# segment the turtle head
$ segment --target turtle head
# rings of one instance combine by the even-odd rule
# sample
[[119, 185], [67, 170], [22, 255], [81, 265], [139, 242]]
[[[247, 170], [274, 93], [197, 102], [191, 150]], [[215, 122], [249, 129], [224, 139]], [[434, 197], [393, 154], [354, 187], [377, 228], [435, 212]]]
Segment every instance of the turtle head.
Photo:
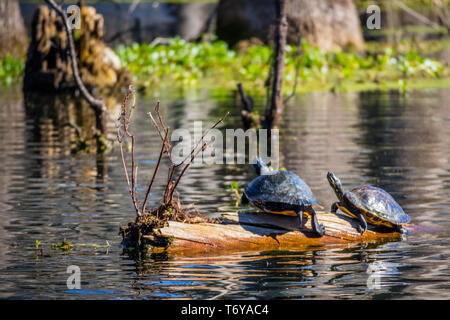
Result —
[[254, 161], [253, 165], [258, 176], [267, 174], [271, 171], [269, 167], [267, 165], [260, 157], [256, 157], [254, 160]]
[[342, 185], [339, 179], [334, 173], [328, 171], [327, 178], [330, 185], [334, 191], [339, 200], [342, 201], [344, 193]]

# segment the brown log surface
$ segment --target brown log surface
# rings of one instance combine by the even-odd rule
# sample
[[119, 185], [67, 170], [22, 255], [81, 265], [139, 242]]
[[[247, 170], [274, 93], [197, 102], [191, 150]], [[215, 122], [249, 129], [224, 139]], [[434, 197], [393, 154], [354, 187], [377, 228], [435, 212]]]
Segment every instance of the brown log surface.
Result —
[[303, 249], [312, 246], [320, 246], [330, 244], [344, 244], [354, 242], [365, 242], [397, 240], [401, 238], [401, 233], [378, 229], [372, 226], [362, 235], [357, 230], [358, 221], [341, 214], [335, 214], [328, 212], [318, 212], [318, 218], [320, 223], [324, 224], [327, 233], [322, 237], [316, 236], [312, 231], [310, 219], [306, 221], [303, 229], [299, 230], [299, 219], [294, 217], [251, 212], [229, 212], [222, 215], [224, 222], [220, 224], [205, 223], [191, 224], [169, 221], [167, 226], [159, 230], [160, 235], [173, 238], [172, 243], [166, 250], [173, 253], [189, 254], [194, 253], [220, 253], [234, 251], [265, 250], [280, 250]]

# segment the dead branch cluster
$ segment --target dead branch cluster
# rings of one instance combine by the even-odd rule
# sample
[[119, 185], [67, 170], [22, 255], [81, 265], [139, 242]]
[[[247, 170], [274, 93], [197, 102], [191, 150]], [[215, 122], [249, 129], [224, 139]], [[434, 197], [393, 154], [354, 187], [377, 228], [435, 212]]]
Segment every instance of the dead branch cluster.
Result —
[[[136, 106], [135, 90], [130, 86], [122, 104], [117, 126], [117, 139], [119, 144], [122, 163], [131, 199], [137, 215], [136, 222], [149, 222], [153, 227], [155, 220], [160, 227], [166, 220], [173, 220], [191, 223], [202, 222], [214, 222], [215, 219], [209, 219], [200, 215], [193, 205], [186, 206], [182, 206], [178, 195], [176, 200], [174, 200], [175, 191], [181, 179], [191, 165], [198, 154], [206, 149], [214, 139], [205, 142], [205, 137], [210, 130], [218, 126], [228, 114], [215, 123], [211, 128], [205, 131], [199, 141], [195, 144], [190, 153], [179, 163], [174, 162], [171, 155], [172, 146], [170, 140], [170, 129], [163, 120], [160, 110], [160, 102], [158, 101], [153, 114], [152, 111], [148, 113], [149, 117], [161, 140], [161, 147], [157, 162], [151, 178], [146, 189], [145, 196], [141, 206], [139, 204], [136, 191], [138, 176], [138, 167], [136, 166], [135, 151], [135, 138], [134, 134], [130, 132], [130, 125]], [[151, 191], [160, 168], [162, 160], [167, 158], [169, 165], [164, 192], [160, 205], [148, 211], [146, 209]], [[131, 140], [130, 163], [127, 165], [126, 157], [124, 149], [124, 144], [127, 140]]]

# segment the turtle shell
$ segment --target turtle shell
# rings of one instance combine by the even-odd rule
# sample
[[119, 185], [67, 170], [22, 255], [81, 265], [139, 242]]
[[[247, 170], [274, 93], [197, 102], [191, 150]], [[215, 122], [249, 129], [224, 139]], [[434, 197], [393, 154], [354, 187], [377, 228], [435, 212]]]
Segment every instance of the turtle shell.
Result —
[[409, 222], [410, 218], [403, 210], [399, 204], [395, 201], [391, 195], [384, 190], [373, 186], [366, 185], [364, 186], [357, 187], [345, 193], [344, 199], [360, 211], [368, 221], [366, 222], [377, 225], [384, 225], [390, 227], [405, 224]]
[[310, 188], [303, 180], [293, 173], [287, 170], [278, 170], [270, 174], [258, 176], [245, 188], [244, 192], [249, 201], [266, 212], [293, 215], [295, 215], [295, 211], [301, 208], [318, 204]]

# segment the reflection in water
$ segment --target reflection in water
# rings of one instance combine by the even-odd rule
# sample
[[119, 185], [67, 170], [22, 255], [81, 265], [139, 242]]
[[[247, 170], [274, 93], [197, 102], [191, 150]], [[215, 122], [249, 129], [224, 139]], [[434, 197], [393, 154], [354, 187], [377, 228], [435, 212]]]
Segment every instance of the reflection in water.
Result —
[[[3, 137], [0, 146], [1, 167], [0, 212], [0, 297], [33, 298], [157, 298], [161, 299], [196, 298], [222, 299], [245, 298], [320, 299], [449, 298], [449, 266], [448, 261], [450, 197], [450, 111], [446, 106], [450, 90], [432, 90], [402, 94], [380, 92], [334, 94], [330, 93], [310, 93], [297, 96], [286, 109], [286, 127], [281, 134], [281, 165], [299, 174], [311, 187], [320, 203], [328, 207], [336, 198], [326, 180], [326, 172], [331, 170], [341, 177], [345, 188], [367, 183], [376, 184], [393, 194], [415, 223], [440, 228], [439, 232], [413, 234], [404, 241], [317, 247], [302, 251], [243, 252], [221, 256], [185, 257], [160, 254], [149, 256], [122, 252], [118, 228], [132, 219], [134, 214], [124, 179], [118, 149], [105, 155], [81, 154], [72, 155], [71, 150], [76, 134], [72, 127], [62, 125], [69, 120], [88, 128], [93, 125], [82, 121], [83, 108], [68, 98], [22, 100], [21, 95], [2, 93], [0, 131]], [[192, 167], [178, 189], [185, 203], [195, 202], [200, 211], [210, 216], [217, 216], [234, 202], [234, 195], [227, 187], [235, 180], [243, 187], [255, 176], [250, 165], [201, 165]], [[193, 129], [194, 119], [212, 123], [229, 110], [233, 112], [226, 124], [227, 129], [239, 126], [240, 116], [230, 92], [194, 90], [160, 95], [171, 99], [161, 101], [163, 115], [171, 128]], [[156, 99], [140, 98], [133, 128], [138, 140], [136, 155], [140, 176], [138, 190], [141, 199], [159, 153], [160, 141], [146, 114], [155, 107]], [[67, 290], [65, 269], [70, 265], [78, 265], [81, 270], [81, 291]], [[367, 285], [371, 270], [381, 262], [380, 288], [371, 290]], [[65, 238], [75, 244], [75, 250], [65, 253], [53, 251], [49, 247]], [[34, 249], [36, 239], [42, 241], [44, 256], [36, 256]], [[156, 206], [163, 187], [152, 189], [151, 199]], [[80, 244], [105, 244], [108, 240], [111, 248], [97, 248]], [[167, 178], [161, 173], [154, 185], [162, 186]], [[40, 118], [33, 117], [33, 112], [39, 112]]]
[[[186, 297], [216, 299], [232, 299], [249, 296], [258, 299], [265, 299], [352, 298], [371, 298], [374, 293], [378, 296], [402, 292], [406, 279], [402, 279], [403, 265], [394, 261], [384, 260], [381, 255], [395, 256], [395, 243], [379, 244], [335, 246], [312, 248], [307, 251], [292, 251], [246, 252], [217, 257], [169, 258], [160, 259], [156, 256], [146, 260], [138, 260], [137, 274], [133, 283], [133, 287], [141, 297], [149, 296], [180, 298]], [[383, 269], [378, 272], [380, 279], [380, 288], [373, 292], [367, 287], [368, 269], [377, 261], [383, 261]]]

